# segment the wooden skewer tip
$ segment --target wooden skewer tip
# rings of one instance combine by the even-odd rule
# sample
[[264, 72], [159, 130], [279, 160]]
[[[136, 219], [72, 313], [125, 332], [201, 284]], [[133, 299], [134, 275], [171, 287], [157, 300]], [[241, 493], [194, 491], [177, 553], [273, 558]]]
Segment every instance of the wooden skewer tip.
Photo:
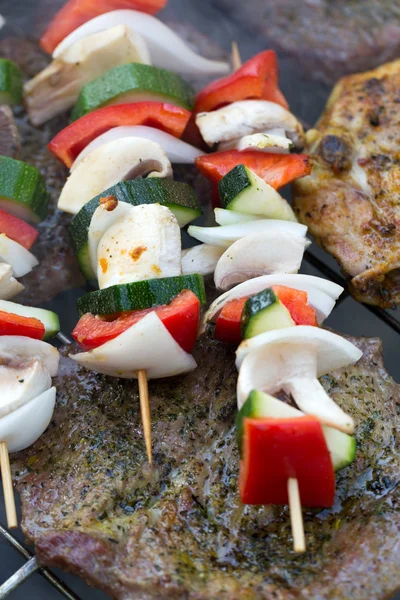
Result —
[[152, 464], [152, 445], [151, 422], [151, 417], [149, 400], [148, 385], [147, 375], [146, 370], [139, 370], [137, 374], [138, 378], [140, 404], [143, 427], [144, 434], [147, 454], [149, 463]]
[[295, 553], [304, 553], [306, 549], [305, 540], [304, 529], [298, 482], [297, 478], [288, 478], [288, 492], [291, 524], [292, 530], [294, 549]]
[[234, 72], [235, 71], [239, 69], [242, 65], [242, 63], [239, 50], [238, 45], [236, 41], [232, 41], [231, 48], [231, 59]]
[[6, 511], [7, 523], [9, 529], [15, 528], [18, 526], [12, 480], [10, 464], [8, 450], [6, 442], [0, 442], [0, 461], [4, 498]]

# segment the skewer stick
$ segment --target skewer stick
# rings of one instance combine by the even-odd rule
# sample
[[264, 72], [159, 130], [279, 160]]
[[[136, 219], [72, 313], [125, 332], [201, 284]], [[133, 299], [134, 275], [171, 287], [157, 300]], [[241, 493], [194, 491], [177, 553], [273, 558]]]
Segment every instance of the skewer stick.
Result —
[[288, 478], [288, 492], [291, 524], [292, 530], [294, 549], [295, 553], [304, 553], [306, 548], [302, 513], [299, 490], [298, 481], [296, 478]]
[[151, 417], [149, 400], [148, 385], [147, 375], [146, 370], [139, 370], [137, 373], [138, 378], [140, 403], [142, 420], [145, 440], [147, 454], [150, 465], [152, 463], [152, 445], [151, 422]]
[[2, 480], [5, 505], [7, 520], [8, 529], [16, 528], [18, 526], [17, 519], [14, 495], [13, 490], [11, 472], [7, 444], [6, 442], [0, 442], [0, 461]]
[[242, 63], [239, 51], [238, 45], [236, 41], [232, 41], [231, 48], [231, 58], [232, 66], [234, 71], [238, 70], [242, 65]]

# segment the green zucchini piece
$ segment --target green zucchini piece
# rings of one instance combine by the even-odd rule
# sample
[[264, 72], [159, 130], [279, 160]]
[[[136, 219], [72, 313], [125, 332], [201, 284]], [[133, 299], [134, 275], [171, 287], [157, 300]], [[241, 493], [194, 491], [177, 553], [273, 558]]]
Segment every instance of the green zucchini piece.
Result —
[[[260, 391], [253, 390], [239, 412], [236, 418], [237, 436], [240, 453], [242, 455], [243, 433], [243, 423], [245, 418], [287, 418], [300, 417], [303, 413], [290, 405]], [[326, 442], [331, 455], [332, 460], [335, 471], [339, 470], [349, 465], [354, 461], [356, 452], [356, 442], [355, 438], [336, 429], [323, 425], [322, 427]]]
[[25, 220], [34, 223], [38, 223], [46, 218], [48, 210], [49, 195], [46, 188], [45, 180], [37, 168], [20, 161], [7, 157], [0, 156], [0, 208]]
[[30, 318], [35, 318], [42, 322], [45, 328], [45, 332], [44, 339], [46, 340], [57, 334], [60, 330], [59, 316], [56, 313], [45, 309], [25, 306], [20, 304], [4, 300], [0, 300], [0, 310], [8, 313]]
[[146, 100], [154, 100], [173, 103], [189, 110], [193, 108], [194, 91], [191, 85], [180, 76], [170, 71], [157, 68], [153, 66], [136, 63], [128, 63], [111, 69], [82, 88], [80, 95], [72, 113], [72, 121], [76, 120], [86, 114], [99, 108], [107, 105]]
[[223, 177], [219, 183], [219, 193], [223, 208], [246, 214], [262, 217], [282, 220], [297, 221], [296, 217], [292, 209], [286, 200], [275, 190], [256, 174], [242, 164], [236, 166]]
[[177, 294], [184, 290], [191, 290], [199, 299], [202, 305], [206, 303], [206, 296], [203, 276], [196, 274], [190, 275], [153, 279], [113, 286], [86, 294], [77, 300], [79, 316], [88, 313], [96, 315], [107, 315], [125, 311], [140, 310], [170, 303]]
[[69, 232], [72, 249], [78, 260], [83, 274], [88, 280], [96, 279], [96, 275], [93, 271], [90, 263], [88, 247], [88, 233], [92, 217], [100, 203], [100, 199], [107, 196], [114, 196], [120, 202], [125, 202], [134, 206], [144, 204], [158, 203], [167, 207], [174, 213], [180, 226], [183, 227], [202, 214], [201, 206], [192, 187], [188, 184], [160, 178], [146, 178], [129, 181], [123, 181], [108, 189], [84, 205], [77, 215], [73, 218], [69, 226]]
[[23, 75], [19, 68], [11, 61], [4, 58], [0, 58], [0, 104], [5, 104], [10, 105], [22, 103], [23, 95]]
[[246, 302], [243, 309], [241, 326], [243, 339], [247, 339], [268, 331], [287, 327], [296, 326], [288, 310], [270, 287], [249, 298]]

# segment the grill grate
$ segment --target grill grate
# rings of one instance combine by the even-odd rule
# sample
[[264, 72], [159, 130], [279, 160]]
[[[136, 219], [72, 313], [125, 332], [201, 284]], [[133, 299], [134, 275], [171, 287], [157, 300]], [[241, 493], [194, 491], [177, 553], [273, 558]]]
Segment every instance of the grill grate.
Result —
[[[40, 567], [34, 554], [28, 550], [0, 524], [0, 535], [25, 558], [27, 562], [4, 583], [0, 587], [0, 600], [5, 598], [28, 578], [32, 574], [36, 572], [40, 573], [62, 596], [68, 600], [80, 600], [80, 598], [61, 580], [48, 569]], [[349, 297], [349, 293], [346, 288], [346, 281], [330, 267], [312, 253], [307, 251], [304, 258], [307, 263], [316, 269], [327, 278], [344, 287], [345, 291], [340, 298], [337, 304]], [[363, 305], [396, 332], [400, 334], [400, 322], [387, 312], [379, 308], [368, 305]]]

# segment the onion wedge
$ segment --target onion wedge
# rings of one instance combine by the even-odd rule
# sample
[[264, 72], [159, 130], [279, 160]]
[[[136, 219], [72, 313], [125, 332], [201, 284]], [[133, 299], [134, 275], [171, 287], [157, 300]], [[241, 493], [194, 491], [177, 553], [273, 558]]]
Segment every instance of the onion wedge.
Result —
[[20, 244], [9, 238], [4, 234], [0, 234], [0, 260], [6, 263], [12, 267], [13, 274], [17, 277], [21, 277], [32, 271], [33, 268], [39, 264], [39, 263], [36, 257]]
[[0, 300], [9, 300], [21, 292], [25, 289], [23, 285], [13, 277], [13, 272], [12, 267], [8, 264], [4, 263], [0, 263]]
[[205, 276], [213, 274], [218, 261], [225, 250], [219, 246], [205, 244], [201, 244], [182, 251], [182, 275], [195, 274], [199, 274]]

